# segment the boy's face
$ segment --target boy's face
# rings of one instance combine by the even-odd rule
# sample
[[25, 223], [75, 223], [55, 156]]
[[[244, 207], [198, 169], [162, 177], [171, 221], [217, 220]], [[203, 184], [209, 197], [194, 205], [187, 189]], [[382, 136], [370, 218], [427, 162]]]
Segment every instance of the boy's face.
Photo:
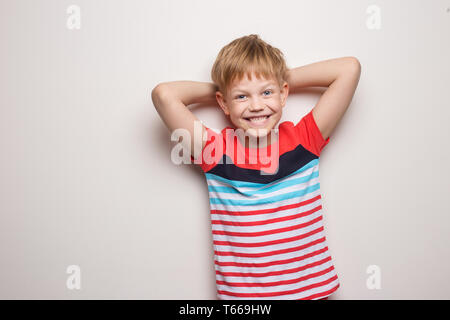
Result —
[[249, 80], [246, 75], [240, 80], [235, 80], [229, 87], [226, 98], [220, 91], [216, 91], [216, 97], [218, 102], [225, 114], [230, 116], [230, 121], [234, 124], [236, 128], [242, 128], [245, 132], [254, 137], [262, 137], [268, 135], [268, 140], [271, 130], [280, 120], [282, 113], [282, 109], [285, 105], [289, 89], [288, 83], [285, 81], [281, 89], [277, 80], [273, 78], [269, 79], [262, 78], [258, 79], [254, 73], [251, 73], [251, 79]]

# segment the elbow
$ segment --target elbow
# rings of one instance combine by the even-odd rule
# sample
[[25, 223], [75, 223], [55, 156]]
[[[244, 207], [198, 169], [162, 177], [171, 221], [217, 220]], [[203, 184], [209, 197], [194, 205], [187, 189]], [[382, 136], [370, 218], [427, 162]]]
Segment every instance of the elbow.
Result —
[[161, 95], [165, 89], [165, 87], [164, 83], [159, 83], [152, 89], [151, 94], [152, 99], [156, 97]]
[[165, 94], [166, 90], [166, 85], [165, 87], [164, 83], [160, 83], [154, 87], [151, 92], [151, 97], [153, 104], [155, 108], [158, 108], [161, 104], [162, 99]]
[[348, 57], [349, 65], [351, 66], [352, 70], [354, 70], [359, 73], [361, 72], [361, 64], [359, 60], [356, 57], [352, 56], [350, 57]]
[[347, 77], [351, 77], [357, 79], [356, 81], [359, 81], [360, 76], [361, 72], [361, 65], [359, 61], [356, 57], [350, 56], [349, 57], [345, 57], [345, 62], [342, 68], [342, 74], [346, 76]]

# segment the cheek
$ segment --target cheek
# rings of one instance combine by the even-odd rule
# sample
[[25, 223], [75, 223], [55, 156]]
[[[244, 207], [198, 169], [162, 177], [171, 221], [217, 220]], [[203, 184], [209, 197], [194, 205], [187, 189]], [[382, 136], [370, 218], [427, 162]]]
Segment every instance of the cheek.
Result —
[[241, 126], [244, 121], [241, 117], [241, 114], [237, 112], [231, 112], [229, 118], [232, 123], [236, 126]]
[[237, 107], [236, 107], [232, 109], [230, 113], [230, 116], [236, 119], [240, 118], [243, 113], [245, 110], [241, 108]]
[[273, 116], [272, 121], [272, 122], [274, 125], [279, 122], [282, 116], [281, 111], [279, 111]]

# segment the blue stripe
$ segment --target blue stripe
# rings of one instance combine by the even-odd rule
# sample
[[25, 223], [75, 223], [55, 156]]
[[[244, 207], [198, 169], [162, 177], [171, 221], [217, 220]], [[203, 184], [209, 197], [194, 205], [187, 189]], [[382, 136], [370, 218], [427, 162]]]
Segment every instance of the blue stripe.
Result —
[[209, 186], [208, 188], [209, 192], [231, 193], [234, 194], [242, 194], [246, 196], [252, 196], [256, 194], [263, 194], [270, 193], [276, 191], [295, 185], [307, 182], [314, 178], [319, 176], [319, 171], [313, 171], [309, 175], [297, 178], [291, 180], [285, 181], [284, 180], [280, 182], [258, 190], [246, 191], [238, 190], [232, 187], [222, 186]]
[[317, 190], [320, 188], [320, 183], [317, 183], [306, 188], [296, 191], [274, 196], [265, 198], [264, 199], [248, 200], [225, 199], [217, 198], [210, 198], [210, 204], [220, 204], [230, 206], [251, 206], [269, 203], [272, 203], [294, 198], [300, 197]]
[[[243, 181], [233, 180], [228, 179], [209, 173], [205, 173], [206, 179], [209, 180], [214, 180], [222, 182], [236, 188], [259, 188], [267, 186], [269, 184], [259, 183], [247, 182]], [[302, 172], [318, 164], [319, 158], [310, 161], [310, 162], [294, 172], [278, 180], [284, 179], [288, 177]]]

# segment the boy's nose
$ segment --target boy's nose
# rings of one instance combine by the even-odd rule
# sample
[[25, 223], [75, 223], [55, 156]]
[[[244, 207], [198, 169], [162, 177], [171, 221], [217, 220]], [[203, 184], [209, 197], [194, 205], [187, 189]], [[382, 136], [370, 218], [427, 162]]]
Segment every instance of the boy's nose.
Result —
[[258, 111], [264, 109], [264, 107], [262, 103], [260, 101], [256, 100], [252, 100], [249, 107], [249, 110], [254, 111]]

